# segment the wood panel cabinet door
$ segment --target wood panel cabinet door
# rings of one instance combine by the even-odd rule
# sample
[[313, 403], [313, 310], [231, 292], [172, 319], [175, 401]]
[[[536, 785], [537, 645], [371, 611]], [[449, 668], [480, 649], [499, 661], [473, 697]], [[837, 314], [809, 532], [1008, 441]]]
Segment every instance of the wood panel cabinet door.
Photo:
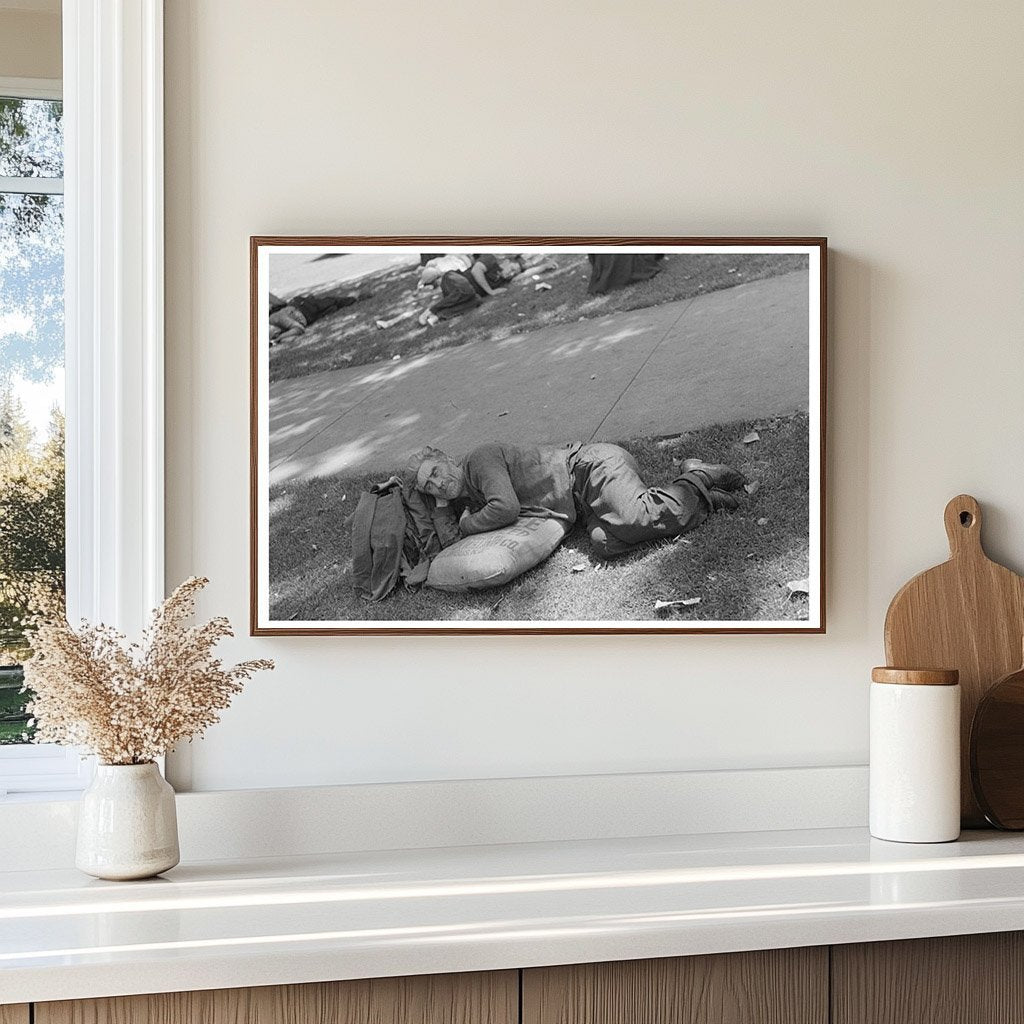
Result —
[[0, 1006], [0, 1024], [29, 1024], [30, 1019], [29, 1008], [27, 1004], [12, 1005]]
[[828, 1024], [828, 949], [820, 947], [530, 969], [523, 973], [523, 1024]]
[[518, 973], [511, 971], [366, 980], [150, 995], [35, 1004], [35, 1024], [518, 1024]]
[[994, 933], [988, 934], [833, 946], [832, 951], [832, 1000], [833, 1024], [977, 1024], [1019, 1024], [1024, 1021], [1024, 933]]

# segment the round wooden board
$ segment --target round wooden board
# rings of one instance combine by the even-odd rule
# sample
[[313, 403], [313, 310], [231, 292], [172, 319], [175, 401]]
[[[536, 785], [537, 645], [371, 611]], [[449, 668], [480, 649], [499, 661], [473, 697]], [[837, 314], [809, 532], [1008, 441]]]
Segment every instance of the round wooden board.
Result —
[[975, 798], [988, 821], [1001, 829], [1024, 830], [1024, 667], [1010, 674], [992, 686], [979, 703], [972, 725], [970, 743], [970, 776]]

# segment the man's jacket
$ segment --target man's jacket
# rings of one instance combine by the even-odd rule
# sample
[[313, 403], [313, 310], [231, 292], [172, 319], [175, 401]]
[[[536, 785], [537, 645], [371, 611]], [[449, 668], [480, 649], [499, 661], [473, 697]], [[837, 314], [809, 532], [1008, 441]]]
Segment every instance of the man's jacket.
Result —
[[563, 519], [569, 527], [575, 522], [576, 514], [568, 457], [579, 445], [524, 447], [494, 443], [481, 446], [470, 452], [463, 464], [470, 507], [475, 510], [460, 523], [462, 535], [477, 534], [511, 525], [521, 516]]

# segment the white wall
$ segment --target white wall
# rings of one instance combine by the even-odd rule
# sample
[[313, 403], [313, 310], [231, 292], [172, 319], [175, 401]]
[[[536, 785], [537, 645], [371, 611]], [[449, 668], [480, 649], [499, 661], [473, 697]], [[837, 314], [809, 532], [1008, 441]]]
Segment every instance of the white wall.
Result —
[[868, 669], [882, 659], [881, 629], [888, 598], [909, 575], [946, 557], [941, 509], [960, 490], [984, 502], [987, 543], [992, 556], [1024, 569], [1024, 418], [1020, 394], [1024, 373], [1024, 64], [1024, 7], [1016, 2], [720, 2], [450, 2], [167, 0], [168, 386], [168, 583], [200, 571], [214, 580], [203, 611], [227, 613], [243, 633], [247, 619], [248, 396], [247, 241], [249, 234], [547, 233], [828, 235], [831, 245], [827, 636], [814, 637], [438, 638], [238, 639], [228, 654], [277, 658], [278, 671], [255, 682], [191, 756], [196, 789], [518, 775], [864, 763]]

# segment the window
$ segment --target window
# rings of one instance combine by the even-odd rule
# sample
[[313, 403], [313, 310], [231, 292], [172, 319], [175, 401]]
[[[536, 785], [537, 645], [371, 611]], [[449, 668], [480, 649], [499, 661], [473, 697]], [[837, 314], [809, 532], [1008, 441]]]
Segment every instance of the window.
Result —
[[25, 616], [42, 601], [63, 603], [65, 583], [64, 435], [64, 255], [63, 112], [58, 83], [0, 81], [0, 777], [0, 787], [29, 788], [24, 777], [57, 774], [63, 785], [75, 786], [80, 778], [75, 756], [51, 746], [25, 747], [32, 740], [32, 724], [25, 707], [20, 661], [30, 653], [30, 639], [25, 630]]
[[[47, 201], [64, 209], [64, 355], [66, 367], [66, 554], [65, 579], [68, 616], [113, 624], [137, 636], [148, 612], [163, 596], [163, 121], [162, 0], [65, 0], [62, 10], [64, 163], [67, 169], [63, 199]], [[92, 768], [74, 752], [23, 743], [0, 746], [0, 793], [44, 792], [50, 794], [81, 788]], [[38, 82], [0, 80], [0, 97], [60, 101], [61, 82], [40, 91]], [[5, 185], [13, 178], [33, 178], [7, 194], [61, 196], [51, 160], [46, 174], [4, 174]]]

